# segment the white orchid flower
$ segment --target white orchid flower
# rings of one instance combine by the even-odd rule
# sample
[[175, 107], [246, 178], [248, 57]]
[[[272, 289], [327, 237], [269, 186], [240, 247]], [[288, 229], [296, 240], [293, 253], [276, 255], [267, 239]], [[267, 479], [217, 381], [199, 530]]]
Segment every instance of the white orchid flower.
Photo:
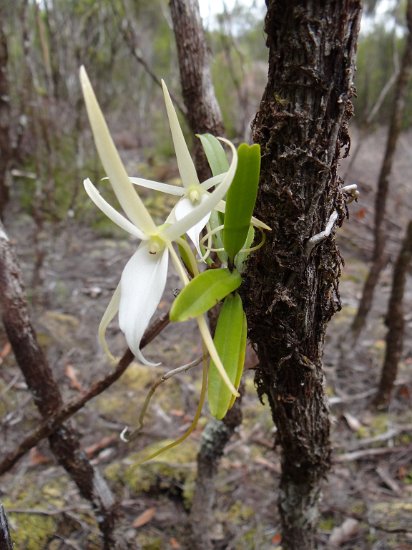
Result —
[[[173, 215], [176, 220], [182, 219], [210, 196], [209, 189], [222, 183], [226, 172], [213, 176], [200, 184], [196, 170], [185, 140], [175, 109], [165, 82], [162, 79], [162, 85], [166, 109], [173, 141], [182, 186], [166, 184], [142, 178], [133, 177], [129, 178], [132, 183], [143, 187], [181, 197], [173, 210]], [[209, 221], [211, 210], [188, 230], [187, 234], [202, 258], [202, 253], [199, 246], [200, 234]], [[268, 226], [259, 220], [253, 217], [251, 223], [257, 227], [270, 230]], [[225, 212], [225, 202], [221, 199], [213, 208], [223, 213]]]
[[[152, 364], [145, 359], [140, 350], [140, 341], [159, 303], [165, 287], [167, 275], [169, 254], [184, 284], [188, 282], [187, 275], [172, 243], [209, 215], [226, 193], [235, 175], [237, 164], [237, 153], [233, 144], [224, 138], [219, 138], [232, 149], [232, 158], [230, 166], [219, 185], [193, 208], [171, 224], [171, 215], [163, 225], [157, 226], [132, 185], [111, 136], [85, 69], [80, 67], [80, 80], [96, 147], [103, 166], [119, 202], [125, 213], [127, 218], [115, 210], [101, 195], [89, 179], [84, 180], [85, 190], [91, 199], [112, 221], [141, 242], [136, 251], [126, 265], [123, 271], [120, 282], [104, 314], [99, 327], [99, 338], [104, 348], [108, 352], [104, 335], [108, 325], [118, 312], [119, 316], [119, 325], [126, 338], [127, 344], [138, 360], [145, 364]], [[201, 316], [197, 320], [199, 328], [210, 355], [215, 363], [219, 364], [222, 377], [234, 395], [239, 395], [228, 377], [214, 346], [205, 318]], [[189, 156], [180, 155], [178, 159], [180, 172], [185, 174], [186, 181], [193, 176], [193, 164]]]

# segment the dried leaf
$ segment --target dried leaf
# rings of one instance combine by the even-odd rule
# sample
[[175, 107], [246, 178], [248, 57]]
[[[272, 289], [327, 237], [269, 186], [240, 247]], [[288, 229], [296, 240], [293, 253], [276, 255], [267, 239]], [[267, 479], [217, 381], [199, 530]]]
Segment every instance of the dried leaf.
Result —
[[30, 460], [30, 464], [33, 466], [41, 465], [50, 463], [52, 459], [48, 457], [41, 453], [37, 448], [38, 447], [35, 447], [30, 450], [29, 456]]
[[152, 520], [156, 513], [156, 507], [152, 507], [147, 509], [142, 513], [133, 521], [132, 526], [137, 529], [141, 527], [148, 523]]
[[280, 533], [276, 533], [272, 538], [272, 543], [275, 544], [279, 544], [281, 542], [282, 538], [281, 534]]
[[3, 347], [0, 352], [0, 364], [2, 364], [3, 360], [8, 356], [11, 351], [11, 346], [10, 342], [6, 342], [6, 343]]
[[180, 543], [173, 537], [171, 539], [170, 537], [169, 543], [172, 549], [175, 550], [179, 550], [181, 547]]
[[68, 364], [65, 368], [65, 375], [70, 381], [70, 387], [80, 392], [84, 391], [84, 389], [77, 377], [77, 371], [72, 365]]
[[349, 428], [354, 432], [358, 432], [361, 428], [362, 427], [362, 423], [355, 417], [346, 411], [343, 415], [343, 416], [347, 423]]
[[359, 522], [352, 518], [348, 518], [338, 527], [334, 528], [331, 535], [329, 539], [329, 545], [337, 547], [348, 541], [358, 532], [359, 528]]
[[366, 215], [366, 208], [362, 207], [355, 213], [355, 217], [360, 220], [364, 219]]
[[113, 435], [104, 437], [99, 441], [92, 445], [88, 446], [85, 450], [86, 453], [89, 459], [97, 455], [101, 451], [112, 445], [117, 442], [118, 442], [119, 438], [115, 435]]

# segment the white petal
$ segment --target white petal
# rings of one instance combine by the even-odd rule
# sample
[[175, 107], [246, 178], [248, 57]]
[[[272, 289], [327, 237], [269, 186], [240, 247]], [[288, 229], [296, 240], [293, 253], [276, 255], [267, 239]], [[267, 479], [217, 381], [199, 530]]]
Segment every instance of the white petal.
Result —
[[215, 176], [214, 176], [206, 180], [200, 184], [204, 190], [207, 190], [216, 185], [220, 184], [223, 180], [226, 174], [226, 172], [223, 173]]
[[156, 226], [140, 198], [137, 194], [129, 180], [125, 169], [111, 136], [84, 67], [80, 68], [80, 79], [89, 119], [92, 128], [94, 139], [99, 156], [121, 206], [131, 221], [145, 233], [152, 233], [156, 231]]
[[185, 192], [184, 188], [176, 185], [172, 185], [146, 179], [133, 177], [129, 177], [129, 179], [133, 184], [158, 191], [159, 191], [173, 195], [180, 196], [184, 195]]
[[230, 186], [235, 174], [237, 166], [237, 151], [231, 142], [223, 138], [218, 138], [222, 141], [228, 144], [232, 150], [232, 160], [229, 169], [222, 182], [211, 194], [207, 195], [207, 199], [198, 204], [192, 211], [179, 221], [163, 230], [162, 233], [164, 237], [172, 241], [188, 231], [189, 229], [214, 209], [219, 202], [225, 195]]
[[[210, 217], [210, 210], [201, 220], [193, 225], [187, 232], [187, 234], [193, 243], [200, 256], [202, 255], [199, 245], [199, 236], [201, 232], [206, 225]], [[188, 198], [182, 198], [176, 205], [174, 211], [176, 220], [178, 221], [183, 218], [188, 214], [193, 211], [194, 208], [196, 208]], [[207, 199], [207, 194], [203, 193], [201, 196], [201, 202]]]
[[174, 145], [179, 172], [181, 177], [183, 186], [186, 188], [191, 185], [195, 184], [199, 182], [196, 170], [188, 149], [179, 121], [166, 85], [162, 79], [162, 85], [165, 103]]
[[141, 239], [147, 239], [146, 235], [139, 230], [136, 226], [118, 212], [102, 197], [97, 189], [88, 178], [84, 180], [84, 186], [87, 193], [91, 199], [106, 216], [117, 225], [129, 233]]
[[98, 338], [103, 350], [113, 362], [116, 362], [116, 359], [111, 353], [108, 346], [105, 335], [107, 328], [110, 323], [116, 315], [119, 309], [120, 295], [120, 283], [116, 289], [104, 313], [99, 325], [98, 332]]
[[144, 358], [140, 350], [140, 341], [159, 303], [165, 287], [167, 275], [168, 261], [168, 252], [167, 248], [156, 254], [150, 254], [147, 243], [143, 242], [125, 266], [121, 277], [120, 286], [119, 325], [124, 334], [129, 347], [138, 360], [147, 365], [154, 365]]

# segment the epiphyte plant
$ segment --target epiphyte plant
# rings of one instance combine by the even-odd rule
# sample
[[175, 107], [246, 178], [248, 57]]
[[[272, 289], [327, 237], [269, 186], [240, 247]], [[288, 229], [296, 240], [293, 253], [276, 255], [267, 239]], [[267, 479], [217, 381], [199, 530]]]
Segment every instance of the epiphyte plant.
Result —
[[[263, 238], [258, 246], [263, 245], [264, 231], [270, 228], [252, 216], [259, 178], [260, 156], [259, 146], [242, 144], [237, 151], [230, 141], [208, 135], [199, 136], [214, 176], [200, 184], [166, 85], [162, 82], [167, 113], [183, 187], [139, 178], [129, 178], [113, 141], [84, 67], [80, 68], [80, 80], [96, 147], [104, 169], [116, 196], [127, 217], [121, 214], [106, 201], [88, 178], [84, 180], [84, 187], [91, 200], [116, 224], [141, 242], [125, 267], [119, 283], [99, 324], [99, 339], [103, 348], [111, 357], [105, 337], [106, 329], [115, 316], [119, 313], [119, 325], [133, 354], [142, 364], [153, 365], [143, 355], [140, 349], [140, 341], [159, 303], [166, 284], [169, 255], [181, 280], [183, 288], [174, 302], [170, 314], [171, 321], [182, 321], [192, 318], [196, 319], [203, 342], [203, 381], [199, 405], [193, 422], [188, 431], [168, 448], [185, 439], [194, 428], [201, 413], [206, 391], [208, 365], [206, 358], [210, 356], [209, 383], [209, 401], [212, 414], [219, 418], [224, 416], [238, 395], [238, 388], [243, 367], [246, 343], [246, 322], [240, 297], [236, 292], [241, 283], [241, 272], [245, 258], [257, 247], [250, 248], [254, 235], [254, 226], [262, 232]], [[134, 184], [181, 196], [163, 224], [157, 226], [136, 191]], [[205, 316], [208, 310], [223, 299], [223, 304], [213, 341]], [[216, 269], [209, 257], [215, 251], [223, 267]], [[232, 156], [229, 164], [222, 143], [231, 148]], [[184, 237], [185, 232], [194, 245], [194, 252]], [[206, 226], [206, 235], [199, 238]], [[200, 273], [199, 265], [207, 269]], [[236, 321], [229, 327], [232, 316]]]

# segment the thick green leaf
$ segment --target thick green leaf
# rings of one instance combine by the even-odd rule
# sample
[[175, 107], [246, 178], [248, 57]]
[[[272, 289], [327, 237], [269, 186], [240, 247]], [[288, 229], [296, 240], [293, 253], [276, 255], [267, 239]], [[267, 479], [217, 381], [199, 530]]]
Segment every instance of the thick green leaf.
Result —
[[254, 207], [256, 200], [259, 180], [260, 168], [260, 146], [257, 144], [250, 146], [246, 144], [241, 144], [238, 149], [238, 164], [236, 174], [228, 191], [226, 199], [226, 205], [224, 222], [223, 239], [224, 247], [228, 254], [229, 258], [233, 261], [236, 255], [241, 249], [247, 237]]
[[225, 172], [229, 169], [229, 164], [223, 147], [221, 143], [217, 138], [210, 134], [199, 134], [198, 136], [201, 141], [202, 145], [212, 172], [212, 175], [215, 176]]
[[[246, 347], [246, 317], [243, 310], [242, 301], [239, 294], [228, 295], [223, 304], [217, 323], [214, 339], [215, 345], [229, 378], [237, 389], [239, 386], [244, 364]], [[218, 419], [222, 419], [234, 402], [233, 396], [223, 381], [213, 361], [210, 361], [208, 381], [208, 395], [209, 407], [212, 415]]]
[[183, 321], [197, 317], [210, 309], [229, 294], [238, 288], [241, 283], [241, 275], [235, 270], [232, 272], [227, 269], [210, 269], [193, 278], [188, 285], [184, 287], [175, 300], [172, 306], [169, 316], [171, 321]]

